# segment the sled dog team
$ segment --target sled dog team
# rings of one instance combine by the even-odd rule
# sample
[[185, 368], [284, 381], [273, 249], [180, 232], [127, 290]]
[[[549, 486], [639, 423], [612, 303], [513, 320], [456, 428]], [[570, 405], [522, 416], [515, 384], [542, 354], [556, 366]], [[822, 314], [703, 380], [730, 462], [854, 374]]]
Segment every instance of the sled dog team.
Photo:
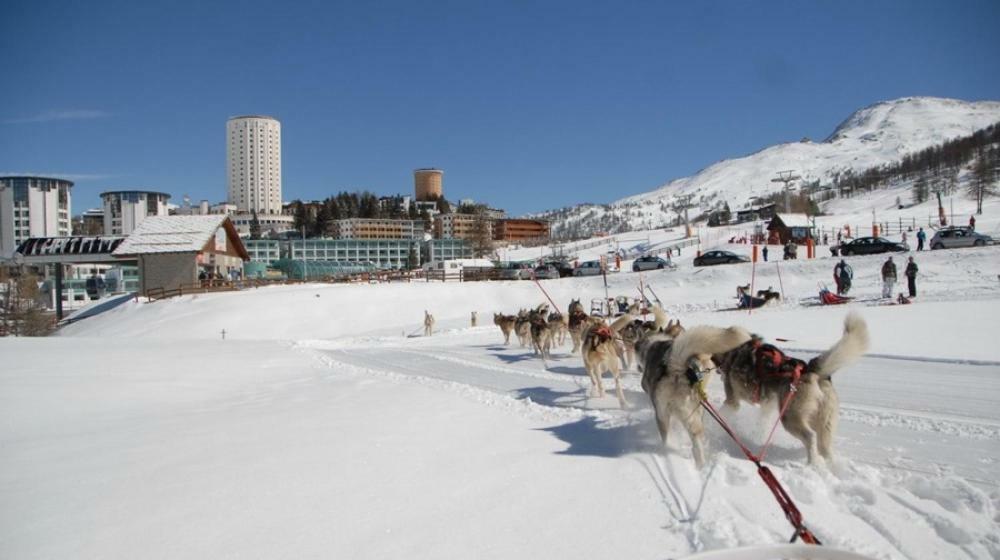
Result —
[[[696, 326], [685, 330], [679, 321], [669, 320], [662, 307], [652, 306], [653, 321], [637, 319], [639, 309], [635, 306], [609, 324], [604, 318], [587, 314], [578, 299], [571, 301], [565, 315], [551, 310], [547, 302], [510, 316], [494, 312], [494, 322], [500, 329], [507, 346], [513, 332], [522, 348], [530, 346], [546, 366], [552, 347], [565, 344], [567, 333], [572, 342], [572, 353], [579, 351], [591, 382], [592, 396], [604, 397], [603, 375], [610, 372], [615, 384], [615, 393], [621, 407], [627, 406], [621, 382], [622, 371], [636, 365], [642, 376], [640, 385], [650, 398], [661, 440], [667, 445], [671, 420], [676, 419], [690, 435], [694, 460], [699, 469], [704, 463], [704, 428], [700, 406], [713, 372], [722, 375], [726, 405], [736, 410], [742, 401], [780, 408], [787, 401], [787, 408], [781, 419], [782, 427], [804, 444], [810, 465], [820, 458], [833, 459], [832, 447], [838, 421], [839, 399], [832, 382], [833, 373], [854, 363], [869, 349], [868, 327], [859, 314], [851, 313], [845, 319], [843, 335], [831, 348], [807, 362], [786, 356], [782, 351], [741, 327]], [[435, 322], [433, 315], [425, 310], [424, 335], [432, 335]], [[470, 324], [476, 326], [476, 315], [473, 311]]]
[[869, 336], [866, 323], [857, 313], [846, 316], [842, 337], [831, 348], [807, 362], [786, 356], [779, 349], [741, 327], [697, 326], [685, 329], [678, 321], [669, 321], [661, 306], [652, 307], [653, 321], [637, 319], [638, 310], [634, 309], [609, 323], [604, 318], [587, 315], [578, 300], [572, 300], [566, 315], [550, 312], [547, 304], [512, 315], [494, 314], [494, 322], [501, 330], [506, 345], [514, 332], [522, 347], [529, 346], [545, 360], [552, 346], [563, 342], [568, 331], [573, 344], [572, 352], [580, 351], [595, 397], [604, 397], [602, 375], [610, 373], [615, 383], [615, 393], [622, 408], [627, 405], [621, 384], [622, 369], [636, 365], [642, 376], [641, 385], [651, 401], [661, 439], [666, 447], [671, 420], [676, 419], [690, 435], [694, 460], [699, 469], [704, 463], [704, 428], [700, 406], [713, 373], [721, 374], [725, 393], [725, 405], [735, 409], [744, 401], [778, 408], [787, 401], [787, 409], [781, 419], [782, 427], [805, 446], [809, 463], [833, 459], [832, 447], [839, 415], [839, 400], [831, 378], [835, 372], [854, 363], [869, 349]]

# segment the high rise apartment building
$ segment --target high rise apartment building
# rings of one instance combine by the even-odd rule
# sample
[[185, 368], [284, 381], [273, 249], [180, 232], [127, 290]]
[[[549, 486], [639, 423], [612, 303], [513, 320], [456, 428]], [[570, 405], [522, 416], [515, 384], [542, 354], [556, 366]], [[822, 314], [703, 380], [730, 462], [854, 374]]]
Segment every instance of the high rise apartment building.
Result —
[[227, 153], [228, 201], [236, 205], [239, 213], [281, 214], [281, 123], [272, 117], [251, 115], [230, 118], [227, 123]]
[[10, 258], [19, 244], [30, 237], [46, 237], [69, 236], [71, 232], [71, 194], [72, 182], [60, 179], [30, 176], [0, 177], [0, 259]]

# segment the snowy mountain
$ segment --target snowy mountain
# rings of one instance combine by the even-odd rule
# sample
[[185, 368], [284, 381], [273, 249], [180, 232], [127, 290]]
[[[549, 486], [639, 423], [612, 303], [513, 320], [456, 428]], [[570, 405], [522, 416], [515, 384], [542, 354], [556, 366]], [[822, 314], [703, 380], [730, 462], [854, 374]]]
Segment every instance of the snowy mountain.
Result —
[[583, 205], [541, 214], [555, 221], [554, 231], [573, 229], [586, 233], [601, 230], [615, 232], [658, 227], [676, 218], [677, 214], [672, 208], [681, 196], [689, 195], [695, 207], [690, 210], [691, 218], [727, 203], [733, 211], [746, 207], [759, 197], [768, 196], [781, 190], [782, 184], [771, 182], [779, 171], [790, 170], [801, 177], [797, 184], [827, 185], [847, 170], [859, 172], [872, 167], [897, 161], [905, 155], [966, 135], [1000, 121], [1000, 101], [969, 102], [960, 100], [925, 97], [909, 97], [875, 104], [857, 111], [840, 124], [827, 139], [821, 142], [803, 141], [772, 146], [744, 157], [723, 160], [704, 169], [692, 176], [673, 180], [650, 192], [634, 195], [607, 205]]

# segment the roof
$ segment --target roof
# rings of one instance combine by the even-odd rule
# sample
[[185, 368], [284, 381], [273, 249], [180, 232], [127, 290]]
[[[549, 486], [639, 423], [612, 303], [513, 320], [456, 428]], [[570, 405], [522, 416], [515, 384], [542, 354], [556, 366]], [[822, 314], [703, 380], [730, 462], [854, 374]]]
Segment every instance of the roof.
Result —
[[102, 254], [110, 254], [124, 241], [124, 237], [82, 236], [74, 236], [70, 237], [54, 237], [30, 238], [22, 242], [15, 252], [25, 256], [85, 255]]
[[787, 227], [803, 227], [808, 228], [814, 226], [805, 213], [782, 213], [774, 215], [774, 219], [777, 219]]
[[113, 253], [116, 256], [158, 253], [200, 252], [214, 236], [218, 229], [225, 226], [230, 240], [237, 245], [237, 251], [244, 255], [246, 251], [232, 224], [225, 215], [176, 215], [172, 216], [151, 216], [142, 221], [138, 226]]

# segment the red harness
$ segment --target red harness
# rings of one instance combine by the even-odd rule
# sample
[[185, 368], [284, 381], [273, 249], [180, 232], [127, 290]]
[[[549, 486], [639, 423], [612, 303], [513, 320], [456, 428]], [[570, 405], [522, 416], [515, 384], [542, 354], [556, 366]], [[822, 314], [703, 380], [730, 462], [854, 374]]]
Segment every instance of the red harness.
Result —
[[595, 335], [601, 342], [607, 341], [612, 338], [613, 334], [610, 328], [606, 325], [602, 325], [593, 330]]
[[755, 403], [759, 403], [760, 399], [761, 388], [764, 383], [787, 380], [794, 389], [799, 384], [802, 373], [806, 367], [806, 363], [799, 359], [789, 357], [774, 345], [763, 343], [756, 339], [750, 343], [753, 348], [753, 359], [755, 367], [756, 381], [753, 398]]

